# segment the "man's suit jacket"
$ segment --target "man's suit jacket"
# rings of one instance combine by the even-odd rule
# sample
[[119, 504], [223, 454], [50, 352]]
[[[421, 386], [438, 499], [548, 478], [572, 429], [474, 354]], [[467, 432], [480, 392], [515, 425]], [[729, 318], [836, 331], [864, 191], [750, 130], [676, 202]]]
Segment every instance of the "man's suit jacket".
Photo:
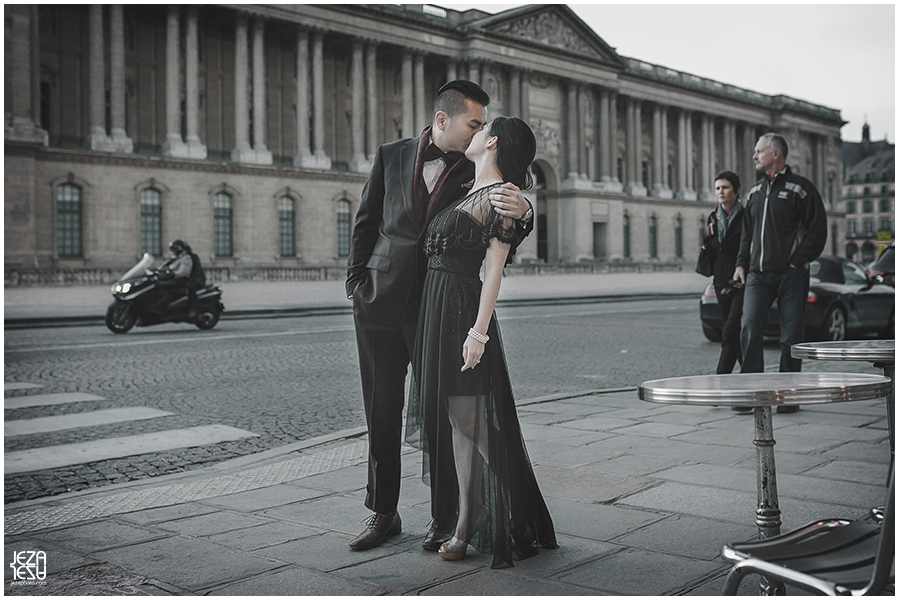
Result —
[[[347, 294], [353, 298], [354, 306], [365, 316], [383, 323], [397, 323], [412, 302], [417, 303], [427, 264], [421, 249], [421, 242], [427, 229], [427, 221], [421, 225], [414, 205], [413, 188], [417, 150], [420, 138], [416, 137], [384, 144], [378, 148], [371, 173], [364, 187], [352, 235], [346, 286]], [[428, 220], [469, 191], [463, 185], [474, 178], [474, 165], [467, 161], [465, 165], [449, 175], [440, 197], [435, 204]]]

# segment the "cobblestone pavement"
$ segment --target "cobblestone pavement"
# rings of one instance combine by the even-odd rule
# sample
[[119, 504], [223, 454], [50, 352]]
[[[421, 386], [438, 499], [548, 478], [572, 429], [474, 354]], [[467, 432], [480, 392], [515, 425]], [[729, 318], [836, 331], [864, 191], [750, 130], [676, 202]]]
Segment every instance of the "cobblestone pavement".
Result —
[[[5, 503], [184, 471], [348, 428], [364, 427], [355, 341], [349, 316], [227, 321], [208, 333], [177, 325], [137, 330], [119, 337], [100, 327], [18, 330], [5, 333], [5, 382], [27, 382], [43, 385], [42, 389], [13, 391], [14, 396], [68, 392], [97, 394], [105, 400], [5, 410], [6, 421], [121, 407], [149, 407], [171, 412], [172, 416], [23, 436], [5, 437], [5, 451], [38, 450], [49, 446], [220, 423], [257, 434], [255, 438], [132, 456], [5, 477]], [[686, 300], [511, 308], [498, 311], [514, 387], [519, 399], [636, 385], [653, 377], [710, 373], [718, 355], [718, 346], [703, 339], [698, 322], [696, 300]], [[769, 349], [768, 363], [777, 355], [777, 345]]]

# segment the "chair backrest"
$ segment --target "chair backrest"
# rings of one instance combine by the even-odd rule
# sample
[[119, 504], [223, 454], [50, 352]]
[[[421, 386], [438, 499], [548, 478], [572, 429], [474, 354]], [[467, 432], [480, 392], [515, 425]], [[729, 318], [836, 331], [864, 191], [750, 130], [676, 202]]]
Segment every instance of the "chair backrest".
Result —
[[895, 513], [894, 508], [894, 467], [892, 463], [885, 505], [885, 511], [881, 529], [873, 574], [869, 584], [859, 592], [865, 595], [881, 595], [888, 583], [892, 569], [895, 549], [894, 530]]

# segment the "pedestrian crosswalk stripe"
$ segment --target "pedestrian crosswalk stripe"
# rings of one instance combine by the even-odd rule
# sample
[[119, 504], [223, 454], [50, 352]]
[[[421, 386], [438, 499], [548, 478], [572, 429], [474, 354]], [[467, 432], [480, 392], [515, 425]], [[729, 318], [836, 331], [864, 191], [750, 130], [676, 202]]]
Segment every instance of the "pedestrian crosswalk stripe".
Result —
[[5, 436], [17, 436], [51, 432], [70, 429], [149, 419], [173, 415], [172, 413], [156, 409], [144, 407], [125, 407], [86, 412], [9, 421], [4, 421], [4, 430]]
[[195, 447], [259, 436], [251, 432], [223, 425], [210, 425], [172, 430], [121, 437], [17, 451], [4, 454], [4, 473], [11, 474], [50, 469], [130, 456], [190, 447]]
[[29, 407], [57, 405], [76, 402], [106, 400], [102, 397], [85, 393], [76, 392], [72, 393], [62, 393], [16, 397], [4, 399], [4, 409], [15, 409]]
[[42, 388], [43, 386], [38, 384], [26, 383], [4, 383], [4, 392], [17, 390], [21, 390], [38, 388]]

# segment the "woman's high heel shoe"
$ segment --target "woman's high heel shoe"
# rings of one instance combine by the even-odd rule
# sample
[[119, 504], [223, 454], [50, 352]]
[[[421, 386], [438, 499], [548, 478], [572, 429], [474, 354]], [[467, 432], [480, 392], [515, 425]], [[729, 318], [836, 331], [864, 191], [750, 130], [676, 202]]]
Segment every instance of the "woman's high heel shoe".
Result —
[[453, 543], [451, 538], [451, 541], [444, 542], [439, 549], [438, 553], [441, 558], [454, 561], [464, 559], [467, 553], [468, 543], [464, 541]]

